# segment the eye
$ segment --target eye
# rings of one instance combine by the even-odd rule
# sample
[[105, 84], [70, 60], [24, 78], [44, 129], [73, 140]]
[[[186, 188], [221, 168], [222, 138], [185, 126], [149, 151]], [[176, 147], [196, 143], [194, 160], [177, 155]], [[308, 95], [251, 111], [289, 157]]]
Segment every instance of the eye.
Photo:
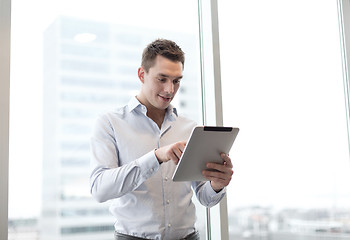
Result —
[[173, 79], [173, 84], [179, 84], [180, 83], [180, 79], [175, 79], [174, 81]]
[[166, 82], [166, 78], [159, 78], [157, 79], [161, 82]]

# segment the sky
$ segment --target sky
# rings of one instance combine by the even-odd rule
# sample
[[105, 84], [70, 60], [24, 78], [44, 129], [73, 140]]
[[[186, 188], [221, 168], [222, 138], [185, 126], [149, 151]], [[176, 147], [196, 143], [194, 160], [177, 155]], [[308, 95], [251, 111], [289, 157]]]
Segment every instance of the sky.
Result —
[[[350, 196], [347, 185], [350, 176], [341, 73], [341, 65], [335, 1], [272, 1], [223, 1], [219, 7], [221, 60], [225, 125], [240, 126], [241, 130], [230, 154], [234, 161], [235, 174], [229, 189], [229, 209], [241, 206], [259, 204], [266, 206], [285, 207], [291, 206], [304, 207], [328, 207], [337, 206], [348, 207]], [[10, 217], [34, 217], [39, 215], [41, 202], [42, 122], [42, 32], [59, 14], [124, 24], [127, 19], [129, 25], [170, 29], [175, 26], [181, 26], [181, 31], [190, 32], [197, 28], [195, 18], [190, 21], [186, 17], [197, 11], [196, 1], [178, 1], [170, 6], [164, 6], [164, 1], [158, 0], [151, 5], [148, 1], [92, 1], [12, 0], [11, 92], [10, 125]], [[157, 10], [158, 5], [167, 11]]]

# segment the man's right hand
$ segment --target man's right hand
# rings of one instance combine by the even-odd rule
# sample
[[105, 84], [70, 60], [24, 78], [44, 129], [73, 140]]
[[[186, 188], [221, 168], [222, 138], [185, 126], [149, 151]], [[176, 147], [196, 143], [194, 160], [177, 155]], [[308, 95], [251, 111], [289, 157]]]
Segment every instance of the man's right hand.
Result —
[[159, 162], [166, 162], [170, 160], [174, 161], [175, 164], [177, 164], [183, 152], [186, 145], [186, 141], [181, 141], [170, 145], [165, 146], [155, 150], [155, 154]]

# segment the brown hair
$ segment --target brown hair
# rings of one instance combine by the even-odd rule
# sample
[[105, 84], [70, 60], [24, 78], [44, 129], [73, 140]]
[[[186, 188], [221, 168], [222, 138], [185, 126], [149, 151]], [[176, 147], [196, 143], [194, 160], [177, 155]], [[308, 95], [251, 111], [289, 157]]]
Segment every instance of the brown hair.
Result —
[[184, 53], [180, 47], [174, 42], [170, 40], [162, 39], [158, 39], [147, 45], [143, 52], [141, 65], [146, 72], [148, 72], [151, 67], [154, 66], [157, 55], [158, 55], [162, 56], [172, 61], [177, 62], [181, 62], [184, 68], [184, 62], [185, 60]]

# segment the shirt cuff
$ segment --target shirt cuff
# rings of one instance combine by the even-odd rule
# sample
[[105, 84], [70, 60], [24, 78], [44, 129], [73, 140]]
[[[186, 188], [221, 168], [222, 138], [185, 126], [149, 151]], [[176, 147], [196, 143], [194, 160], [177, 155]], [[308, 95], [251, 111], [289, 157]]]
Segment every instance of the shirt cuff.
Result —
[[153, 150], [136, 160], [136, 163], [140, 169], [141, 174], [142, 178], [147, 179], [156, 173], [159, 168], [159, 164], [158, 160], [155, 155], [154, 150]]
[[214, 191], [210, 183], [210, 181], [207, 181], [205, 185], [205, 187], [208, 193], [209, 193], [209, 198], [210, 196], [211, 201], [217, 201], [222, 199], [222, 198], [226, 193], [226, 187], [224, 187], [221, 191], [217, 193], [218, 192]]

